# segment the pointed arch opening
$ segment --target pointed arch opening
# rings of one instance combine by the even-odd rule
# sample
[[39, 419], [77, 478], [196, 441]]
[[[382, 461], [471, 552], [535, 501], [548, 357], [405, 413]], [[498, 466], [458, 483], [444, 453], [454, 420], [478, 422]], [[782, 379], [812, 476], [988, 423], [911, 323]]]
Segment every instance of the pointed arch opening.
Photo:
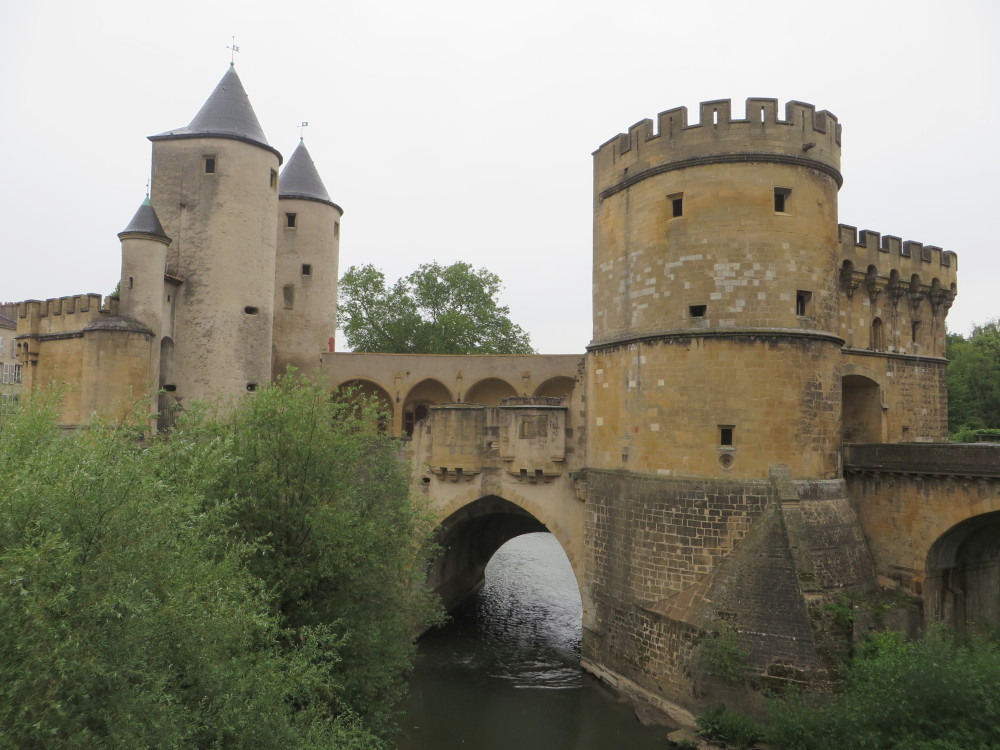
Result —
[[870, 328], [870, 334], [869, 349], [875, 351], [885, 351], [885, 345], [884, 326], [881, 318], [875, 317], [872, 321]]

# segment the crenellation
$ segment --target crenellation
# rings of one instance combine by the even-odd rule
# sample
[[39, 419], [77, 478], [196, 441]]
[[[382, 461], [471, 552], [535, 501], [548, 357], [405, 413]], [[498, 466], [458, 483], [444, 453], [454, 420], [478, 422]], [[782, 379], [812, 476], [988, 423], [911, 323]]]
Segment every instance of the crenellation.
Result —
[[[731, 100], [727, 99], [713, 100], [700, 103], [699, 108], [699, 126], [703, 126], [709, 123], [713, 128], [726, 130], [732, 122], [731, 109]], [[746, 120], [742, 120], [739, 122], [746, 122]]]
[[918, 275], [924, 284], [929, 284], [932, 277], [937, 277], [944, 286], [954, 285], [957, 271], [957, 255], [938, 246], [925, 244], [891, 235], [883, 235], [868, 229], [858, 231], [856, 227], [844, 224], [839, 224], [839, 238], [843, 259], [851, 262], [855, 270], [875, 266], [879, 277], [888, 277], [894, 268], [908, 279], [914, 274]]
[[901, 238], [893, 235], [885, 235], [882, 239], [882, 243], [881, 247], [882, 251], [890, 254], [901, 255], [903, 250], [902, 244], [903, 242]]
[[637, 168], [642, 172], [645, 168], [666, 169], [671, 164], [695, 160], [732, 160], [739, 153], [744, 160], [789, 160], [820, 165], [840, 183], [840, 127], [835, 116], [825, 110], [817, 111], [813, 105], [792, 100], [785, 105], [785, 119], [778, 119], [778, 100], [765, 98], [747, 98], [743, 117], [734, 117], [731, 99], [723, 99], [700, 102], [698, 110], [699, 122], [689, 123], [687, 107], [680, 107], [660, 112], [655, 120], [643, 119], [631, 126], [628, 131], [606, 141], [595, 152], [595, 173], [600, 184], [612, 184], [621, 180], [635, 181]]
[[[102, 303], [102, 295], [94, 293], [39, 300], [25, 300], [17, 304], [18, 318], [27, 319], [29, 328], [37, 328], [41, 320], [47, 320], [46, 328], [62, 330], [81, 327], [102, 314], [112, 314], [116, 312], [114, 301], [110, 297]], [[61, 318], [62, 322], [56, 321]]]

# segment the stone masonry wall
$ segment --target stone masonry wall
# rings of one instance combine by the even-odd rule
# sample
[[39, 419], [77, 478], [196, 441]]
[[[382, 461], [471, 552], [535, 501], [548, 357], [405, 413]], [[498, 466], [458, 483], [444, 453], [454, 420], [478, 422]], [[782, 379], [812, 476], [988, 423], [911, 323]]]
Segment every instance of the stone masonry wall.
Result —
[[845, 587], [868, 587], [874, 583], [873, 569], [858, 520], [847, 500], [843, 481], [792, 481], [786, 467], [773, 467], [771, 481], [680, 480], [617, 472], [587, 470], [585, 586], [593, 603], [593, 613], [585, 622], [583, 663], [603, 677], [634, 687], [643, 697], [698, 708], [709, 677], [699, 663], [699, 651], [706, 638], [724, 628], [733, 627], [748, 652], [748, 675], [765, 678], [812, 679], [825, 673], [809, 608]]

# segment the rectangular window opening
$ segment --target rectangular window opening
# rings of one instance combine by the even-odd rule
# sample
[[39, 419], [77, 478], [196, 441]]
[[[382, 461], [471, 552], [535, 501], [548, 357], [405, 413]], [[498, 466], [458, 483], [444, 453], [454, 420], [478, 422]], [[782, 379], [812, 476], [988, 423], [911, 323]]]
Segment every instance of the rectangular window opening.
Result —
[[780, 188], [776, 187], [774, 190], [774, 211], [777, 213], [787, 213], [791, 190], [787, 188]]
[[547, 437], [547, 427], [548, 421], [546, 416], [538, 416], [536, 417], [526, 417], [521, 420], [519, 428], [519, 438], [526, 439], [542, 438]]
[[805, 290], [798, 290], [796, 293], [796, 316], [806, 316], [811, 314], [811, 301], [812, 295], [811, 291]]
[[276, 189], [278, 184], [278, 174], [273, 168], [270, 172], [270, 180], [269, 184], [272, 189]]
[[733, 436], [734, 430], [734, 426], [730, 425], [720, 425], [720, 446], [733, 446], [734, 444]]
[[297, 217], [296, 213], [286, 213], [286, 228], [296, 228], [296, 217]]
[[216, 169], [216, 156], [204, 156], [203, 159], [204, 173], [209, 174], [215, 173]]
[[671, 218], [677, 218], [683, 215], [683, 193], [678, 193], [667, 197], [671, 204]]
[[691, 318], [704, 318], [707, 310], [707, 305], [690, 305], [689, 308], [689, 314]]
[[301, 272], [303, 276], [311, 276], [311, 264], [302, 264]]
[[2, 384], [22, 384], [22, 364], [4, 363], [3, 365]]
[[339, 221], [334, 223], [334, 236], [335, 238], [339, 238], [340, 225]]
[[294, 284], [287, 284], [283, 286], [283, 305], [284, 309], [289, 310], [293, 309], [294, 305]]

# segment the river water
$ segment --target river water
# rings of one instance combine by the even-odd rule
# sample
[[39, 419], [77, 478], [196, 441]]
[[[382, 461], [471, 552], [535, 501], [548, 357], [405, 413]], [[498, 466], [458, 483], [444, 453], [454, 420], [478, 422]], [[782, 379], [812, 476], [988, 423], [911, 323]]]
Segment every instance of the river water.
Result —
[[451, 623], [420, 638], [418, 659], [401, 725], [403, 731], [397, 750], [589, 750], [670, 748], [665, 727], [642, 727], [630, 706], [579, 667], [582, 611], [579, 590], [569, 562], [552, 534], [527, 534], [510, 541], [497, 552], [487, 567], [485, 587], [452, 616]]

